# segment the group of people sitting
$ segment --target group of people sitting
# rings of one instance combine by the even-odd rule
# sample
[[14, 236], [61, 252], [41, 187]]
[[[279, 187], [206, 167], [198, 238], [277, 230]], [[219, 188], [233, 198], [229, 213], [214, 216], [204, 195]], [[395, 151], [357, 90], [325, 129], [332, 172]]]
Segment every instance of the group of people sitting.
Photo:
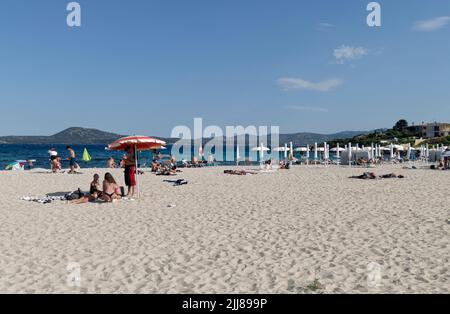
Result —
[[169, 159], [165, 162], [162, 162], [161, 157], [162, 156], [158, 156], [152, 160], [151, 169], [151, 171], [157, 175], [166, 175], [164, 176], [175, 175], [177, 172], [177, 162], [175, 158], [171, 155]]
[[439, 160], [438, 165], [432, 165], [430, 168], [434, 170], [450, 170], [450, 158], [443, 158]]
[[[365, 166], [378, 165], [383, 163], [384, 161], [385, 160], [381, 157], [376, 157], [378, 158], [369, 158], [371, 159], [363, 158], [358, 158], [356, 161], [356, 165], [361, 166]], [[398, 159], [394, 159], [393, 162], [395, 163], [399, 162]]]
[[71, 204], [79, 204], [98, 201], [108, 202], [112, 202], [116, 200], [120, 200], [124, 196], [124, 192], [122, 188], [117, 184], [114, 178], [110, 173], [106, 173], [103, 181], [101, 186], [100, 183], [100, 178], [98, 174], [94, 174], [93, 180], [90, 184], [90, 189], [88, 195], [80, 195], [81, 198], [70, 201]]
[[[275, 168], [281, 170], [286, 169], [290, 169], [291, 165], [291, 162], [284, 160], [283, 160], [278, 163], [278, 167], [275, 166]], [[265, 161], [263, 166], [263, 170], [274, 170], [274, 167], [271, 159], [270, 159], [266, 161]]]

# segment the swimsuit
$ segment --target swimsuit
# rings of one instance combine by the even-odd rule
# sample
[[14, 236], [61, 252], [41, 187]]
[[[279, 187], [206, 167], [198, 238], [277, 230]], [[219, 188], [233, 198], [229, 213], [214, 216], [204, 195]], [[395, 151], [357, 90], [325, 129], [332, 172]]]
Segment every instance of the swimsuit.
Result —
[[91, 185], [90, 190], [90, 194], [93, 195], [95, 193], [100, 193], [102, 192], [98, 189], [96, 185]]
[[136, 186], [136, 180], [135, 176], [136, 168], [135, 166], [127, 165], [125, 167], [125, 185], [128, 186]]
[[112, 194], [104, 192], [103, 191], [104, 194], [108, 196], [108, 197], [112, 199], [114, 197], [112, 196], [116, 194], [116, 192], [110, 193]]

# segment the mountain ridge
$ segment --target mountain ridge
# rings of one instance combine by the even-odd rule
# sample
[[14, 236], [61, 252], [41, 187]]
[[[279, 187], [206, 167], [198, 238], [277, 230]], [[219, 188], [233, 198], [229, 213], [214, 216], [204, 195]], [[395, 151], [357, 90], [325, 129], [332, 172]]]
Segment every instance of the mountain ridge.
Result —
[[[46, 144], [50, 145], [65, 144], [70, 144], [74, 145], [79, 144], [93, 144], [106, 145], [126, 135], [122, 135], [91, 128], [71, 127], [69, 128], [50, 136], [0, 136], [0, 144]], [[315, 142], [322, 142], [335, 140], [343, 138], [350, 138], [355, 136], [369, 133], [369, 131], [342, 131], [337, 133], [327, 134], [323, 134], [307, 132], [303, 132], [288, 134], [280, 134], [280, 144], [292, 142], [295, 146], [302, 145], [312, 144]], [[160, 138], [169, 144], [173, 144], [180, 139], [168, 138]]]

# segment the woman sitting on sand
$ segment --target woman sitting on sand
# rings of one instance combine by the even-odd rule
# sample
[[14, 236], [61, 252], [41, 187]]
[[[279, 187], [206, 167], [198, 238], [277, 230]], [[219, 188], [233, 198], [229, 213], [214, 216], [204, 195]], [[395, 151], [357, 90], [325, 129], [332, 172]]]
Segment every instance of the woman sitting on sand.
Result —
[[107, 202], [112, 202], [121, 198], [121, 190], [119, 186], [116, 182], [112, 175], [110, 173], [106, 173], [105, 176], [103, 183], [103, 191], [101, 197], [101, 199]]
[[357, 161], [357, 165], [363, 166], [368, 164], [368, 161], [367, 160], [363, 158], [359, 158]]
[[89, 202], [93, 202], [100, 198], [102, 194], [100, 187], [99, 179], [99, 175], [95, 174], [93, 178], [93, 180], [90, 185], [90, 189], [89, 196], [86, 196], [70, 201], [70, 204], [80, 204]]
[[158, 172], [158, 171], [160, 167], [160, 165], [155, 158], [154, 160], [153, 158], [151, 166], [151, 171], [154, 172]]

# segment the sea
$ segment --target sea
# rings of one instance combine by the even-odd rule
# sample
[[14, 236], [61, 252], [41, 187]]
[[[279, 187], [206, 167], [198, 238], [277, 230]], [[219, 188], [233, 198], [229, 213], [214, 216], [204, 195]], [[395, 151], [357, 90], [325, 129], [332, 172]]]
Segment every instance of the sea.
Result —
[[[0, 144], [0, 170], [4, 169], [9, 165], [19, 161], [34, 160], [33, 165], [34, 168], [39, 168], [50, 169], [48, 149], [55, 148], [61, 158], [63, 168], [68, 168], [68, 162], [66, 158], [69, 156], [65, 145], [43, 145], [35, 144], [31, 145], [23, 144]], [[118, 162], [123, 156], [125, 152], [117, 151], [111, 151], [106, 149], [105, 145], [68, 145], [75, 151], [77, 161], [81, 168], [105, 168], [107, 159], [112, 156]], [[172, 152], [172, 146], [168, 145], [166, 149], [157, 151], [149, 151], [139, 152], [139, 161], [140, 165], [149, 165], [155, 154], [159, 154], [169, 156]], [[240, 154], [242, 162], [246, 158], [253, 160], [257, 163], [258, 159], [258, 154], [247, 149]], [[184, 154], [176, 151], [173, 155], [179, 162], [183, 159], [190, 160], [190, 155]], [[91, 161], [87, 162], [82, 161], [83, 150], [86, 149], [91, 157]], [[221, 160], [227, 160], [223, 157], [219, 158], [213, 155], [220, 165], [234, 164], [234, 161], [224, 162]], [[270, 154], [265, 153], [265, 158], [271, 158]], [[225, 155], [225, 149], [223, 154]]]
[[[55, 148], [61, 158], [63, 168], [68, 168], [68, 153], [66, 149], [66, 145], [52, 145], [54, 146], [35, 144], [0, 144], [0, 170], [4, 169], [9, 165], [18, 161], [35, 160], [33, 163], [33, 168], [39, 168], [50, 169], [48, 149]], [[107, 150], [105, 145], [69, 145], [75, 151], [77, 160], [81, 168], [105, 168], [107, 159], [112, 156], [118, 162], [123, 156], [125, 152]], [[149, 151], [139, 152], [139, 164], [142, 166], [148, 166], [156, 154], [160, 154], [164, 156], [169, 156], [172, 152], [172, 146], [168, 145], [166, 149], [158, 151]], [[241, 164], [246, 160], [250, 160], [251, 164], [259, 165], [259, 153], [251, 151], [248, 147], [244, 150], [241, 148], [240, 157]], [[212, 152], [213, 157], [217, 160], [216, 165], [235, 165], [236, 148], [234, 148], [234, 158], [230, 161], [226, 161], [225, 155], [226, 149], [224, 149], [221, 158], [215, 155], [214, 148]], [[173, 152], [173, 156], [179, 161], [183, 159], [190, 160], [194, 154], [193, 148], [189, 155], [182, 152]], [[87, 162], [82, 161], [83, 149], [87, 149], [91, 157], [91, 161]], [[268, 152], [264, 153], [265, 160], [275, 157]], [[280, 155], [277, 156], [281, 161], [284, 157], [284, 153], [272, 153]], [[295, 153], [293, 157], [300, 158], [300, 153]], [[313, 152], [309, 157], [313, 158]], [[335, 157], [331, 155], [331, 160]], [[198, 159], [198, 152], [196, 154]]]

